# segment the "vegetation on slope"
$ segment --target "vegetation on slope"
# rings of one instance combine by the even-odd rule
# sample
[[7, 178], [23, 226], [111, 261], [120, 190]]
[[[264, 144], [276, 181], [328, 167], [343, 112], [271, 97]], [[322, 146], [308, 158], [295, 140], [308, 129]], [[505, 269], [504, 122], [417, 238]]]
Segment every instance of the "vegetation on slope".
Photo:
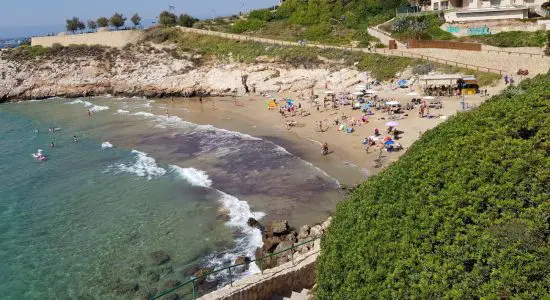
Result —
[[544, 47], [546, 43], [547, 39], [547, 31], [543, 30], [531, 32], [523, 31], [512, 31], [502, 32], [494, 34], [477, 36], [471, 36], [463, 38], [462, 40], [473, 41], [493, 46], [500, 47]]
[[331, 226], [322, 241], [322, 251], [318, 263], [317, 299], [443, 299], [540, 299], [547, 298], [550, 293], [550, 97], [550, 74], [523, 81], [518, 88], [511, 87], [471, 112], [461, 113], [427, 133], [410, 148], [402, 158], [381, 174], [370, 179], [355, 190], [348, 199], [339, 205]]
[[216, 30], [229, 31], [233, 32], [294, 41], [301, 40], [320, 42], [328, 44], [349, 44], [353, 42], [363, 46], [380, 42], [377, 38], [370, 36], [367, 31], [369, 25], [381, 23], [392, 18], [395, 14], [395, 9], [408, 3], [404, 0], [312, 0], [308, 1], [298, 0], [287, 0], [280, 6], [272, 10], [268, 9], [254, 10], [245, 18], [230, 18], [229, 22], [217, 20], [202, 22], [200, 26], [204, 26]]
[[440, 26], [445, 22], [436, 14], [428, 14], [430, 15], [398, 17], [389, 24], [384, 24], [383, 29], [391, 33], [391, 36], [399, 40], [417, 39], [430, 40], [451, 40], [456, 38], [452, 34], [441, 29]]
[[[146, 40], [158, 43], [167, 43], [176, 44], [179, 51], [199, 54], [205, 57], [211, 56], [218, 60], [229, 60], [246, 63], [253, 63], [266, 58], [296, 66], [312, 67], [323, 64], [322, 58], [340, 62], [346, 66], [355, 66], [360, 70], [370, 72], [373, 77], [382, 80], [394, 78], [396, 74], [403, 71], [406, 67], [426, 63], [425, 61], [411, 58], [381, 55], [377, 54], [298, 46], [280, 46], [232, 40], [219, 37], [186, 33], [174, 28], [155, 28], [147, 31]], [[454, 68], [450, 71], [476, 75], [480, 83], [489, 84], [500, 77], [491, 73], [473, 71], [460, 68]], [[433, 69], [447, 68], [448, 67], [435, 64]]]

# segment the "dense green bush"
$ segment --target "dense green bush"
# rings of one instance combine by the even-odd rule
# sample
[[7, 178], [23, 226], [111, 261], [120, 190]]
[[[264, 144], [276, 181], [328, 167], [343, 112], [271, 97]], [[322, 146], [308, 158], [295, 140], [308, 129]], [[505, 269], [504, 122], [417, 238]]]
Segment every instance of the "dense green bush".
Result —
[[332, 29], [330, 25], [326, 23], [322, 23], [320, 24], [316, 24], [311, 26], [307, 28], [303, 35], [305, 39], [317, 41], [321, 40], [329, 36], [332, 31]]
[[487, 35], [479, 36], [473, 36], [462, 38], [466, 40], [478, 42], [489, 45], [499, 47], [544, 47], [546, 43], [547, 37], [547, 31], [540, 30], [532, 32], [520, 31], [510, 31]]
[[444, 23], [436, 14], [429, 15], [400, 17], [395, 19], [391, 24], [390, 29], [393, 36], [401, 40], [412, 39], [439, 40], [449, 40], [454, 39], [454, 36], [450, 33], [443, 30], [439, 27]]
[[264, 27], [266, 23], [267, 22], [256, 19], [250, 19], [248, 20], [240, 20], [234, 23], [231, 27], [231, 32], [236, 33], [242, 33], [248, 31], [255, 31], [260, 29]]
[[271, 11], [268, 9], [261, 9], [257, 10], [254, 10], [249, 13], [248, 18], [251, 19], [256, 19], [268, 22], [272, 20], [273, 19], [273, 15]]
[[354, 190], [347, 200], [339, 204], [331, 226], [323, 238], [321, 255], [318, 261], [317, 299], [546, 299], [550, 294], [550, 95], [550, 74], [523, 81], [518, 88], [509, 88], [471, 112], [461, 113], [426, 133], [396, 162], [385, 171], [370, 179]]

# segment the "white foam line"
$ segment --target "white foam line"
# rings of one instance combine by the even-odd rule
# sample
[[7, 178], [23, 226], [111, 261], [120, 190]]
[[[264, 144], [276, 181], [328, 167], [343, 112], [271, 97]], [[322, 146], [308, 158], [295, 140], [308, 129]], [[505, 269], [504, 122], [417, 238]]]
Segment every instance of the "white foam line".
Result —
[[147, 154], [136, 150], [132, 150], [132, 152], [135, 156], [135, 163], [127, 165], [120, 163], [112, 165], [106, 171], [110, 171], [114, 169], [114, 172], [118, 174], [123, 172], [130, 173], [134, 174], [140, 177], [145, 177], [149, 180], [166, 174], [166, 170], [163, 168], [158, 166], [155, 159], [151, 157], [147, 156]]
[[[248, 218], [260, 219], [266, 215], [261, 212], [252, 212], [248, 203], [221, 191], [216, 190], [219, 195], [219, 200], [222, 204], [223, 208], [229, 213], [229, 221], [225, 224], [240, 231], [244, 235], [235, 241], [236, 247], [231, 251], [225, 253], [220, 257], [212, 257], [209, 262], [212, 266], [221, 266], [227, 262], [234, 263], [237, 257], [243, 255], [249, 257], [254, 257], [256, 249], [263, 245], [261, 230], [248, 226]], [[212, 182], [207, 173], [204, 171], [193, 168], [184, 168], [171, 164], [170, 169], [180, 177], [188, 182], [192, 185], [209, 188], [212, 186]], [[250, 264], [249, 270], [244, 275], [261, 272], [255, 264]]]
[[104, 149], [111, 148], [114, 146], [109, 142], [103, 142], [101, 146], [103, 150]]

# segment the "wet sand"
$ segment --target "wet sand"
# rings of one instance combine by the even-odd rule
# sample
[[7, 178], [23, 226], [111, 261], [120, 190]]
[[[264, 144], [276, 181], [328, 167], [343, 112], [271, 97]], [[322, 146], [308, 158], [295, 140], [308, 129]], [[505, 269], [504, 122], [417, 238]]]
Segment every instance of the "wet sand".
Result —
[[[217, 98], [204, 98], [202, 103], [196, 98], [181, 98], [156, 100], [156, 103], [165, 108], [170, 115], [176, 115], [196, 124], [210, 124], [216, 127], [240, 132], [271, 141], [297, 156], [321, 169], [345, 186], [353, 186], [378, 173], [395, 161], [427, 130], [433, 128], [461, 109], [461, 98], [457, 97], [443, 98], [443, 109], [430, 109], [430, 114], [444, 116], [429, 119], [418, 117], [418, 107], [401, 114], [403, 119], [397, 120], [400, 124], [397, 129], [404, 132], [398, 142], [405, 148], [401, 151], [395, 152], [380, 151], [372, 147], [367, 152], [362, 142], [367, 137], [373, 135], [374, 129], [378, 128], [384, 137], [387, 128], [385, 124], [389, 119], [386, 113], [374, 110], [375, 114], [369, 117], [369, 122], [356, 127], [354, 133], [342, 133], [334, 124], [334, 119], [343, 115], [359, 119], [362, 115], [361, 110], [352, 110], [349, 106], [318, 111], [308, 102], [300, 99], [300, 95], [277, 95], [277, 99], [288, 97], [295, 99], [295, 104], [301, 103], [303, 108], [311, 113], [310, 116], [282, 117], [277, 110], [268, 110], [267, 105], [269, 98], [258, 95], [253, 96]], [[382, 98], [392, 98], [404, 105], [414, 97], [406, 95], [410, 90], [381, 91], [377, 94]], [[476, 95], [466, 97], [465, 102], [470, 106], [477, 106], [487, 98]], [[328, 143], [331, 155], [321, 156], [320, 146], [323, 141]], [[288, 129], [285, 123], [292, 120], [298, 122], [299, 126]], [[319, 132], [318, 122], [323, 122], [323, 132]]]

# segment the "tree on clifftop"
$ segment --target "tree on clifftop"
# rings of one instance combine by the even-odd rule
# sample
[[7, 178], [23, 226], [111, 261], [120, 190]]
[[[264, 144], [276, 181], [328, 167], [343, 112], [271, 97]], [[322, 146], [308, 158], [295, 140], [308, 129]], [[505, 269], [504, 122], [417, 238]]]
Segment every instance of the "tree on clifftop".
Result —
[[176, 25], [177, 21], [177, 16], [174, 14], [167, 11], [162, 11], [159, 17], [159, 23], [164, 26], [171, 27]]
[[104, 27], [108, 27], [109, 23], [109, 19], [105, 17], [101, 17], [97, 19], [97, 24], [100, 28]]
[[87, 22], [87, 26], [89, 30], [94, 31], [96, 30], [98, 25], [97, 24], [94, 20], [88, 20]]
[[118, 30], [121, 27], [123, 27], [127, 19], [121, 14], [117, 13], [116, 13], [109, 19], [110, 24]]
[[72, 17], [74, 18], [68, 19], [66, 21], [66, 27], [67, 31], [72, 31], [70, 32], [74, 33], [78, 30], [86, 29], [85, 28], [85, 26], [83, 22], [77, 17]]
[[134, 27], [136, 27], [140, 25], [141, 24], [141, 20], [142, 20], [140, 16], [137, 13], [135, 14], [131, 17], [131, 20], [134, 25]]
[[199, 21], [199, 20], [187, 14], [181, 14], [179, 17], [178, 21], [178, 25], [185, 27], [192, 27], [195, 22]]

